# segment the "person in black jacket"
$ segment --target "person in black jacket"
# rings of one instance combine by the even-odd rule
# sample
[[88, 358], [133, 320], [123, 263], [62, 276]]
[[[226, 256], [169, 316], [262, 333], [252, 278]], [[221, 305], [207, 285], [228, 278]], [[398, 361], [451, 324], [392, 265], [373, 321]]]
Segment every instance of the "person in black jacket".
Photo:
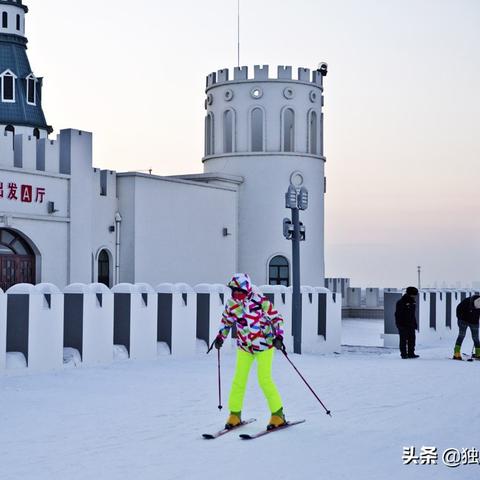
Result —
[[458, 304], [456, 310], [457, 320], [458, 318], [459, 334], [454, 349], [454, 354], [453, 359], [458, 360], [462, 360], [461, 347], [466, 334], [467, 328], [470, 328], [471, 333], [475, 348], [475, 353], [472, 357], [480, 361], [479, 321], [480, 317], [480, 295], [474, 295], [466, 298]]
[[402, 359], [413, 358], [418, 358], [419, 356], [415, 354], [415, 346], [416, 334], [415, 330], [418, 328], [416, 316], [416, 298], [418, 295], [418, 289], [414, 287], [407, 287], [405, 295], [396, 303], [395, 319], [400, 338], [399, 346]]

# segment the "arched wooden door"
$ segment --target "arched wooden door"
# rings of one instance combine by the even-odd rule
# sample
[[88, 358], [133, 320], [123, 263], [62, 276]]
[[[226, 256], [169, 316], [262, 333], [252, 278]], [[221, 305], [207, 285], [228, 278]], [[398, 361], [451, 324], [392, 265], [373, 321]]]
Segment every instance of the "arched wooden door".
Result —
[[18, 233], [8, 229], [0, 229], [0, 287], [5, 291], [12, 286], [19, 283], [35, 283], [35, 254], [29, 245]]

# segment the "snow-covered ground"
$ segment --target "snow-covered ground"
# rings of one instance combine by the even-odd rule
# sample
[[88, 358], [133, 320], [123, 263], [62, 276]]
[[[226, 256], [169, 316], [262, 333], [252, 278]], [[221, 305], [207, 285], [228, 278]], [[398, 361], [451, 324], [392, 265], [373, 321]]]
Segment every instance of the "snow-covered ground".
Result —
[[347, 345], [383, 346], [383, 339], [380, 337], [384, 330], [384, 320], [356, 319], [342, 319], [342, 344]]
[[[480, 363], [454, 362], [450, 360], [452, 344], [419, 349], [420, 360], [401, 360], [397, 352], [376, 347], [382, 323], [347, 320], [344, 325], [344, 343], [350, 345], [337, 354], [322, 356], [290, 355], [334, 415], [328, 418], [282, 355], [276, 356], [274, 375], [284, 400], [286, 415], [291, 419], [307, 418], [305, 424], [252, 441], [241, 441], [235, 432], [213, 441], [201, 440], [201, 433], [216, 431], [224, 422], [227, 412], [217, 410], [216, 355], [199, 354], [187, 360], [162, 355], [154, 362], [118, 361], [111, 366], [94, 368], [67, 368], [61, 372], [31, 375], [12, 371], [0, 377], [0, 479], [96, 480], [251, 479], [326, 479], [330, 480], [459, 479], [472, 480], [480, 477], [480, 464], [447, 468], [439, 458], [438, 465], [402, 465], [403, 447], [412, 446], [436, 446], [441, 455], [446, 448], [480, 448]], [[253, 432], [266, 425], [269, 415], [252, 370], [243, 417], [256, 417], [258, 422], [243, 428], [243, 432]], [[234, 366], [234, 354], [222, 354], [224, 406]], [[372, 347], [351, 346], [361, 344]]]

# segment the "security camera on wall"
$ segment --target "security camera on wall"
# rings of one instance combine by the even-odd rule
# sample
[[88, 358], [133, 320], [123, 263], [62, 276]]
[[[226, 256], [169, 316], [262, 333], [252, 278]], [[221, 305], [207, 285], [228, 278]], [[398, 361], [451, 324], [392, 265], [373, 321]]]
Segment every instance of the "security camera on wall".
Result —
[[325, 62], [320, 62], [318, 66], [318, 71], [320, 72], [322, 76], [327, 76], [328, 70], [328, 64]]

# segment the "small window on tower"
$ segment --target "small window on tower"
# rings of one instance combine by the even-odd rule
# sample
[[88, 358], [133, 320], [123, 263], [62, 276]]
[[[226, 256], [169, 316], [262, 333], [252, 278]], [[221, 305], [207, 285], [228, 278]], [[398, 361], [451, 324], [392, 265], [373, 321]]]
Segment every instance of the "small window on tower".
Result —
[[7, 102], [15, 102], [15, 89], [14, 78], [15, 78], [12, 74], [7, 72], [2, 77], [2, 101]]
[[32, 105], [36, 105], [36, 78], [32, 75], [30, 75], [27, 79], [27, 103], [31, 104]]
[[16, 19], [16, 30], [19, 31], [21, 30], [21, 18], [19, 14], [17, 14]]
[[295, 115], [293, 109], [288, 108], [283, 111], [283, 152], [293, 152], [295, 147], [294, 145], [295, 133]]
[[2, 15], [2, 27], [4, 28], [8, 28], [8, 14], [7, 12], [3, 12]]
[[214, 120], [213, 113], [209, 112], [205, 120], [206, 125], [205, 126], [205, 156], [214, 155]]
[[263, 111], [259, 108], [254, 108], [251, 113], [251, 148], [252, 152], [262, 152], [264, 149], [264, 118]]
[[315, 111], [311, 111], [309, 115], [309, 153], [316, 155], [318, 154], [317, 142], [318, 134], [317, 119], [317, 115]]
[[234, 115], [232, 110], [226, 110], [224, 113], [224, 123], [223, 127], [224, 139], [224, 153], [233, 153], [233, 145], [234, 119]]

